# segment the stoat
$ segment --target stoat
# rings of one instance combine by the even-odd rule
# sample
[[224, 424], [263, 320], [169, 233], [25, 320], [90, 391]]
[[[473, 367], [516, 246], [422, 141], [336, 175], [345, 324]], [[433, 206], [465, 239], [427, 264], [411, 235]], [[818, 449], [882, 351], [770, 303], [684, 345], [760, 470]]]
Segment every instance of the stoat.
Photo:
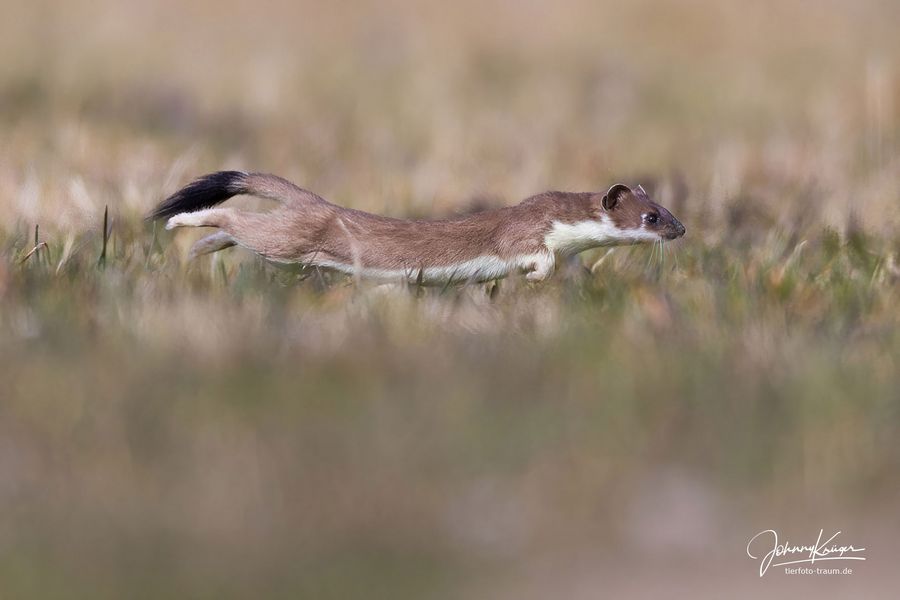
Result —
[[[181, 227], [215, 227], [220, 231], [198, 241], [189, 253], [194, 257], [238, 245], [251, 250], [272, 261], [296, 263], [333, 269], [362, 277], [436, 284], [451, 282], [481, 282], [501, 278], [515, 272], [523, 272], [530, 281], [543, 281], [551, 275], [558, 260], [594, 247], [637, 244], [670, 240], [683, 236], [686, 228], [665, 208], [653, 202], [639, 185], [635, 190], [617, 183], [603, 193], [546, 192], [526, 199], [515, 205], [442, 220], [414, 220], [391, 218], [338, 206], [275, 175], [225, 171], [200, 177], [161, 203], [147, 219], [168, 218], [166, 229]], [[277, 209], [264, 213], [213, 207], [233, 196], [242, 194], [268, 198], [281, 204]]]

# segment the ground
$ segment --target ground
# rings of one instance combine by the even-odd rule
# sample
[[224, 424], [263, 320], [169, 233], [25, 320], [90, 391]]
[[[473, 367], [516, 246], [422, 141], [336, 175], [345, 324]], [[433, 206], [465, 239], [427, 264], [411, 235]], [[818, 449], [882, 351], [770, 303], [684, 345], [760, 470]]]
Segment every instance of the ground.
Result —
[[[893, 576], [900, 440], [900, 73], [896, 2], [659, 2], [595, 3], [416, 2], [130, 3], [8, 3], [0, 30], [0, 573], [3, 597], [449, 597], [504, 598], [672, 596], [679, 588], [709, 597], [784, 597], [822, 589], [844, 597], [885, 597]], [[237, 248], [188, 263], [187, 250], [202, 232], [167, 232], [141, 220], [154, 204], [198, 174], [232, 168], [276, 172], [342, 205], [398, 216], [447, 215], [479, 206], [511, 203], [546, 189], [601, 190], [616, 182], [641, 184], [687, 226], [687, 237], [665, 247], [588, 252], [540, 285], [513, 278], [494, 286], [384, 290], [337, 276], [271, 266]], [[762, 579], [744, 547], [756, 532], [772, 528], [800, 543], [828, 528], [870, 552], [852, 576], [805, 577], [772, 572]], [[240, 198], [235, 204], [264, 210], [266, 203]]]

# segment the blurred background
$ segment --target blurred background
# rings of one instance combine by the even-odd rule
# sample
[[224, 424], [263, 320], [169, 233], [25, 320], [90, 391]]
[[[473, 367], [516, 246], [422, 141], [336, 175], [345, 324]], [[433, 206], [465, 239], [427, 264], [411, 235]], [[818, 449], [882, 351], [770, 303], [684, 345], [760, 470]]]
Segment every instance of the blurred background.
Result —
[[[530, 1], [207, 1], [3, 0], [0, 27], [0, 597], [207, 597], [422, 598], [787, 597], [813, 592], [842, 597], [888, 597], [897, 584], [900, 483], [900, 152], [900, 4], [890, 0], [544, 2]], [[688, 236], [661, 252], [641, 247], [587, 253], [542, 287], [506, 280], [498, 287], [383, 290], [330, 276], [268, 266], [239, 249], [186, 263], [186, 251], [199, 232], [162, 232], [140, 220], [150, 207], [199, 174], [229, 168], [274, 172], [339, 204], [396, 216], [444, 215], [517, 201], [546, 189], [601, 190], [618, 181], [642, 185], [686, 224]], [[821, 527], [868, 551], [851, 576], [788, 576], [774, 568], [763, 578], [744, 550], [753, 534], [771, 528], [796, 543], [813, 543]]]

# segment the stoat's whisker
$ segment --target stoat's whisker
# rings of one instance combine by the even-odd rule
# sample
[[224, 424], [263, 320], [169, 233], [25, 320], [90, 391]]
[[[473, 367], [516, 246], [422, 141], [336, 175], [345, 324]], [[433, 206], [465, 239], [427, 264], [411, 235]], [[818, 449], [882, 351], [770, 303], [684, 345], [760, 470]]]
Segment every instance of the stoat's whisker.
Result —
[[656, 247], [655, 242], [651, 247], [648, 256], [647, 262], [645, 266], [645, 271], [649, 270], [650, 267], [653, 262], [654, 257], [655, 255]]

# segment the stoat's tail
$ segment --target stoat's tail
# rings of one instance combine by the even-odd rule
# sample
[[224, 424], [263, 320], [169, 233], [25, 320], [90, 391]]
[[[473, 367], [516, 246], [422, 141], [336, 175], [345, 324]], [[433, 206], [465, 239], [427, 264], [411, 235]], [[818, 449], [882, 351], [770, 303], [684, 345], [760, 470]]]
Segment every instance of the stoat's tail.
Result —
[[285, 203], [324, 202], [321, 198], [296, 186], [289, 181], [273, 175], [258, 173], [248, 173], [237, 171], [221, 171], [200, 177], [163, 201], [147, 216], [147, 220], [154, 220], [213, 207], [236, 195], [253, 195]]
[[212, 207], [235, 195], [252, 193], [248, 188], [247, 182], [250, 177], [247, 173], [236, 171], [221, 171], [200, 177], [178, 191], [159, 204], [147, 217], [148, 221], [170, 217], [180, 213], [191, 212]]

